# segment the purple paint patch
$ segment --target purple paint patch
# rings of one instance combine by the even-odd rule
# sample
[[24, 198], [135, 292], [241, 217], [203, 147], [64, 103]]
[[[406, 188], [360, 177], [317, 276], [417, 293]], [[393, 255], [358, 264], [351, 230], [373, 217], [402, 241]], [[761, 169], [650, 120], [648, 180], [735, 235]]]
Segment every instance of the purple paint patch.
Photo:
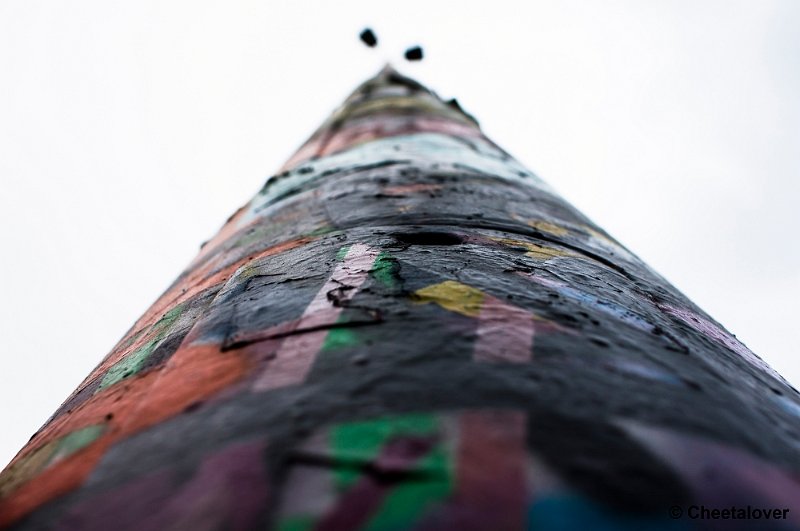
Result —
[[117, 489], [86, 500], [71, 510], [60, 524], [59, 529], [87, 531], [106, 531], [110, 529], [117, 531], [155, 531], [174, 530], [211, 531], [224, 528], [233, 531], [245, 531], [256, 528], [267, 504], [269, 494], [264, 455], [266, 443], [260, 440], [231, 445], [207, 457], [200, 465], [192, 478], [182, 485], [177, 485], [177, 472], [172, 469], [159, 471], [133, 481]]
[[264, 454], [266, 444], [262, 441], [233, 444], [209, 457], [202, 463], [194, 477], [181, 488], [151, 522], [153, 531], [161, 529], [190, 529], [194, 531], [211, 531], [224, 528], [233, 531], [246, 531], [255, 528], [268, 499], [268, 484]]
[[80, 502], [71, 508], [58, 524], [57, 528], [66, 531], [106, 531], [110, 529], [121, 531], [139, 529], [143, 515], [151, 514], [153, 509], [163, 502], [173, 490], [177, 480], [172, 470], [163, 470], [158, 472], [139, 478], [120, 487]]

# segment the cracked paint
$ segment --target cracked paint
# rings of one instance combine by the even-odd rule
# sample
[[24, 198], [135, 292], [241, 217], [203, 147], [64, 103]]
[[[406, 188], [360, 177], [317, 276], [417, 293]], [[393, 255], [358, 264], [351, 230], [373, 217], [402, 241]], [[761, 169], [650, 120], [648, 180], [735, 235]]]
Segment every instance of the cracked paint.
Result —
[[491, 140], [457, 102], [443, 100], [418, 83], [387, 68], [361, 85], [244, 207], [240, 208], [39, 430], [0, 475], [0, 528], [18, 531], [42, 529], [107, 530], [338, 530], [717, 529], [717, 521], [672, 520], [670, 506], [758, 504], [789, 509], [789, 519], [758, 522], [758, 529], [800, 529], [800, 394], [741, 342]]

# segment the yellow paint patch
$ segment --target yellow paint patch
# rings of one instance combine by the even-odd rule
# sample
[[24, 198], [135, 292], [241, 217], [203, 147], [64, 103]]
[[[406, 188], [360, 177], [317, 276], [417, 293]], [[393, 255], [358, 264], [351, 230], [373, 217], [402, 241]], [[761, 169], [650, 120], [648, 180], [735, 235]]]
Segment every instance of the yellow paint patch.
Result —
[[546, 261], [552, 258], [570, 256], [580, 256], [575, 253], [568, 251], [547, 247], [520, 240], [501, 238], [491, 238], [493, 240], [506, 245], [527, 249], [526, 255], [538, 260]]
[[564, 236], [568, 234], [568, 230], [560, 226], [541, 220], [531, 220], [527, 222], [529, 226], [538, 230], [558, 236]]
[[570, 231], [566, 228], [543, 220], [526, 218], [515, 213], [511, 213], [511, 217], [516, 220], [526, 224], [531, 227], [544, 232], [558, 236], [563, 236], [569, 234]]
[[428, 286], [416, 291], [414, 294], [416, 301], [420, 303], [427, 303], [432, 302], [448, 310], [470, 317], [476, 317], [480, 312], [481, 306], [485, 297], [484, 293], [477, 289], [456, 281], [449, 280], [444, 282]]
[[529, 252], [525, 253], [526, 255], [536, 259], [546, 261], [553, 258], [567, 256], [578, 256], [573, 253], [531, 244], [529, 248]]

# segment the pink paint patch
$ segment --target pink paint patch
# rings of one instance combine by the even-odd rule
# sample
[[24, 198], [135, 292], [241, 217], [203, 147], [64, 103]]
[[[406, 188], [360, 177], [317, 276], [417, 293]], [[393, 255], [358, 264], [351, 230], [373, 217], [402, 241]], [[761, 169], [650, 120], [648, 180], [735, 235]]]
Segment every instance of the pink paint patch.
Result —
[[281, 345], [274, 358], [255, 382], [252, 388], [255, 392], [260, 392], [283, 387], [300, 384], [304, 381], [316, 357], [317, 353], [323, 345], [327, 330], [317, 330], [288, 337]]
[[526, 416], [524, 412], [514, 411], [474, 411], [461, 414], [457, 472], [458, 498], [475, 515], [492, 515], [494, 520], [491, 526], [481, 529], [517, 529], [522, 527], [527, 497], [526, 487], [525, 464], [527, 459], [526, 438]]
[[484, 300], [478, 317], [479, 321], [473, 359], [480, 362], [495, 362], [524, 363], [531, 360], [535, 330], [535, 324], [533, 314], [527, 310], [510, 305], [494, 297], [487, 295]]
[[455, 491], [452, 499], [436, 510], [430, 512], [422, 524], [415, 528], [420, 531], [451, 530], [467, 531], [524, 529], [527, 503], [530, 497], [530, 488], [527, 476], [528, 454], [526, 444], [526, 413], [519, 411], [474, 410], [462, 413], [458, 418], [458, 442], [455, 472]]
[[[277, 351], [274, 358], [254, 383], [252, 389], [257, 392], [303, 383], [327, 335], [327, 330], [312, 330], [316, 328], [335, 324], [343, 309], [340, 304], [353, 298], [367, 278], [372, 265], [380, 251], [363, 244], [355, 244], [350, 247], [341, 264], [336, 267], [333, 273], [316, 295], [295, 325], [294, 330], [313, 329], [307, 332], [287, 336]], [[334, 295], [339, 305], [334, 305], [330, 297]]]

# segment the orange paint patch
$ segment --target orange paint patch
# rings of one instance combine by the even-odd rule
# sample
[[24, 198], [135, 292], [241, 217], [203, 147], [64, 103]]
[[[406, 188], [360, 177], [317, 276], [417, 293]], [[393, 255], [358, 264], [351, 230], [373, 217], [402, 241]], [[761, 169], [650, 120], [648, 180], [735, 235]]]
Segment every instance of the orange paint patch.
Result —
[[202, 344], [181, 347], [172, 357], [166, 366], [159, 372], [157, 381], [152, 385], [137, 411], [126, 420], [123, 429], [128, 433], [135, 432], [180, 413], [188, 406], [195, 402], [207, 399], [216, 393], [239, 380], [248, 374], [252, 364], [240, 350], [221, 352], [219, 344]]
[[248, 210], [249, 203], [237, 210], [226, 222], [216, 235], [206, 242], [201, 248], [200, 252], [192, 261], [189, 265], [189, 269], [199, 262], [220, 244], [228, 240], [230, 236], [239, 231], [239, 222]]
[[[213, 270], [221, 262], [223, 257], [215, 258], [194, 271], [179, 284], [175, 286], [163, 295], [139, 320], [135, 328], [140, 330], [143, 322], [145, 327], [150, 326], [160, 319], [165, 311], [188, 300], [207, 289], [224, 284], [240, 267], [251, 261], [278, 254], [301, 246], [314, 240], [314, 237], [304, 237], [278, 244], [267, 249], [247, 256], [215, 272]], [[85, 381], [87, 383], [96, 378], [122, 359], [129, 353], [146, 343], [147, 337], [144, 335], [127, 347], [117, 352], [113, 352], [96, 367]]]
[[[121, 439], [180, 413], [190, 404], [207, 399], [248, 374], [253, 364], [242, 350], [222, 352], [217, 344], [181, 346], [163, 368], [142, 373], [98, 393], [71, 411], [52, 420], [15, 458], [12, 463], [19, 461], [59, 437], [86, 426], [105, 422], [109, 424], [106, 433], [84, 448], [48, 468], [0, 500], [0, 526], [9, 525], [35, 508], [79, 487], [94, 468], [108, 448]], [[177, 305], [204, 290], [223, 283], [247, 262], [278, 254], [303, 245], [315, 239], [308, 237], [285, 242], [244, 258], [203, 279], [201, 274], [198, 282], [172, 300], [158, 305], [163, 307]], [[89, 382], [145, 340], [137, 340], [133, 344], [105, 360], [84, 382]], [[158, 315], [158, 310], [152, 309], [147, 313]], [[169, 292], [174, 293], [179, 286]]]
[[0, 529], [8, 526], [41, 505], [69, 492], [80, 486], [113, 441], [109, 438], [103, 437], [97, 441], [66, 459], [47, 469], [19, 488], [9, 496], [0, 500]]
[[[40, 433], [34, 443], [22, 450], [12, 463], [21, 459], [59, 437], [87, 425], [108, 422], [108, 431], [91, 444], [45, 470], [0, 501], [0, 526], [9, 525], [37, 507], [77, 488], [83, 483], [108, 449], [118, 441], [180, 413], [189, 405], [195, 402], [205, 400], [245, 376], [252, 365], [241, 351], [222, 352], [216, 343], [180, 348], [163, 370], [153, 370], [130, 379], [124, 384], [110, 388], [77, 407], [74, 411], [55, 420]], [[107, 420], [109, 413], [114, 415]]]
[[[146, 395], [148, 390], [157, 377], [157, 370], [132, 377], [124, 384], [110, 388], [98, 394], [72, 411], [57, 418], [47, 426], [17, 455], [12, 463], [16, 462], [62, 436], [89, 425], [107, 422], [107, 431], [92, 443], [43, 471], [0, 501], [0, 527], [7, 525], [41, 505], [80, 486], [111, 445], [128, 434], [119, 424], [118, 420], [133, 414]], [[112, 418], [107, 418], [107, 414], [113, 414]]]

